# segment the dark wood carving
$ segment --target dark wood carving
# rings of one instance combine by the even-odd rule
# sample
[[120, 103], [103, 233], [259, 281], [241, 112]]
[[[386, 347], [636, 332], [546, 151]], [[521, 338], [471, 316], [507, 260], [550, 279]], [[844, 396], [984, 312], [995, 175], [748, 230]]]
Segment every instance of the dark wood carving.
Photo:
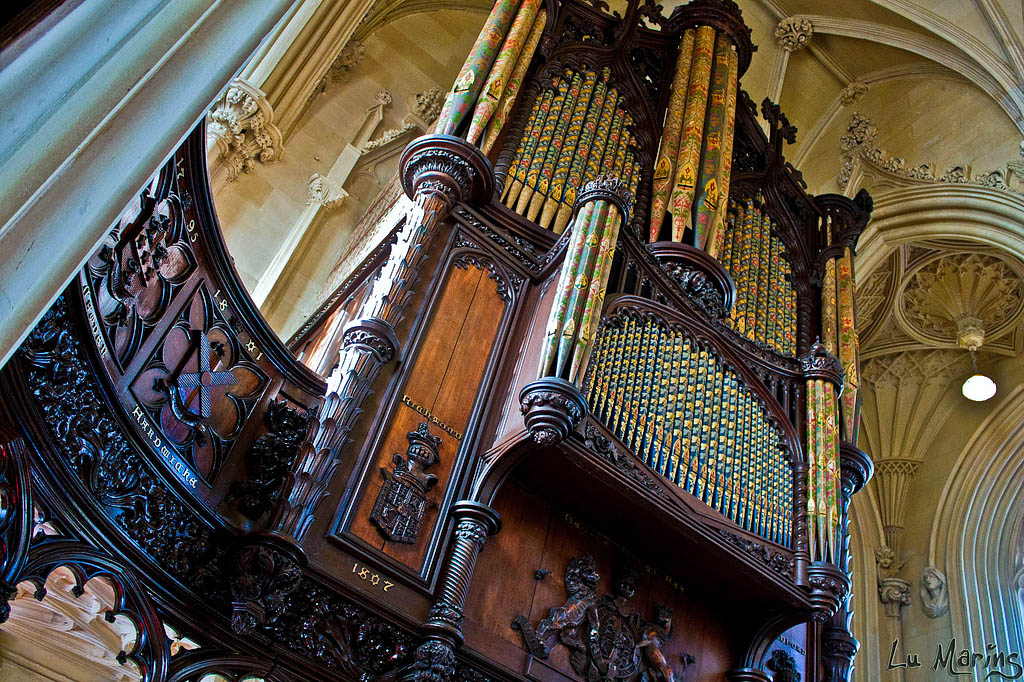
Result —
[[239, 511], [251, 519], [259, 519], [270, 510], [279, 497], [282, 484], [297, 454], [298, 448], [312, 418], [312, 412], [300, 410], [283, 400], [275, 400], [269, 405], [263, 419], [269, 431], [259, 437], [246, 455], [247, 477], [232, 484], [227, 501], [237, 500]]
[[[656, 605], [654, 621], [647, 621], [630, 603], [636, 593], [636, 571], [628, 565], [620, 569], [612, 593], [598, 596], [596, 589], [599, 578], [593, 557], [583, 556], [572, 559], [565, 569], [565, 587], [568, 597], [564, 605], [551, 608], [548, 615], [534, 628], [524, 616], [518, 616], [511, 626], [520, 631], [525, 648], [537, 658], [547, 658], [553, 645], [559, 644], [571, 650], [570, 660], [573, 668], [586, 682], [638, 681], [669, 682], [680, 679], [663, 652], [663, 647], [671, 635], [673, 614], [670, 606]], [[686, 654], [680, 662], [680, 673], [695, 660]]]
[[407, 434], [409, 445], [405, 455], [394, 453], [392, 469], [380, 468], [383, 481], [369, 518], [382, 534], [391, 541], [412, 544], [418, 539], [423, 517], [427, 509], [436, 505], [436, 501], [428, 494], [438, 480], [437, 476], [425, 471], [440, 462], [438, 451], [442, 439], [431, 434], [427, 422], [421, 422], [416, 429]]

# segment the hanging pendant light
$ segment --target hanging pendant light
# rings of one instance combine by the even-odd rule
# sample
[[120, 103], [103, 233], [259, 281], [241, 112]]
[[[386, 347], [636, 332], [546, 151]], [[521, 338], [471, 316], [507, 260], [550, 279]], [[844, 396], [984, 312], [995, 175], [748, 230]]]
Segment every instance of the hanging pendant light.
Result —
[[982, 402], [988, 400], [994, 396], [997, 390], [997, 384], [989, 377], [978, 372], [975, 352], [972, 348], [970, 352], [972, 363], [973, 374], [965, 380], [962, 386], [962, 393], [968, 399], [977, 402]]
[[994, 396], [997, 390], [997, 385], [991, 378], [979, 372], [977, 367], [976, 352], [984, 340], [984, 332], [981, 320], [973, 317], [965, 317], [958, 320], [958, 341], [960, 346], [966, 348], [970, 353], [972, 368], [972, 375], [965, 380], [962, 386], [962, 393], [967, 399], [977, 402], [985, 402]]

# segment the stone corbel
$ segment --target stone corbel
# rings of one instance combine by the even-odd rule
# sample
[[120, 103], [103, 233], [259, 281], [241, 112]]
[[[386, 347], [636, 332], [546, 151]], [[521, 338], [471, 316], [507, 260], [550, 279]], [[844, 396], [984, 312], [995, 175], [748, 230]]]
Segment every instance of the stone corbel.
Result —
[[283, 152], [281, 133], [273, 121], [273, 111], [264, 93], [258, 88], [241, 79], [235, 79], [229, 85], [208, 115], [207, 126], [208, 151], [215, 161], [226, 169], [228, 182], [236, 180], [242, 172], [252, 172], [255, 168], [255, 162], [266, 163], [278, 160]]
[[309, 193], [306, 202], [308, 206], [321, 207], [326, 210], [332, 210], [340, 206], [350, 195], [339, 183], [333, 180], [330, 176], [323, 176], [318, 173], [313, 173], [309, 180]]

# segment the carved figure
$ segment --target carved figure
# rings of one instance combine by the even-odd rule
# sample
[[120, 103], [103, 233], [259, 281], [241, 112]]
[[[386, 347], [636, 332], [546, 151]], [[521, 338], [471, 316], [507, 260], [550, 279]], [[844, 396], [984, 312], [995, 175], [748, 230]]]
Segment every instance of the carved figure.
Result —
[[434, 474], [426, 473], [426, 469], [439, 463], [440, 459], [438, 452], [442, 438], [431, 435], [427, 422], [421, 422], [415, 431], [407, 433], [409, 445], [405, 456], [397, 453], [393, 454], [393, 470], [389, 471], [382, 467], [381, 473], [384, 480], [370, 515], [370, 520], [386, 538], [392, 541], [409, 544], [417, 541], [423, 518], [427, 510], [437, 504], [427, 493], [437, 482], [438, 478]]
[[922, 577], [920, 590], [923, 609], [930, 618], [937, 618], [948, 612], [949, 604], [948, 586], [946, 576], [936, 568], [929, 566], [924, 569]]
[[773, 679], [777, 682], [800, 682], [801, 676], [797, 669], [795, 660], [790, 654], [781, 649], [777, 649], [772, 652], [771, 659], [767, 662], [766, 667], [775, 673]]
[[[570, 597], [563, 606], [551, 608], [548, 618], [542, 619], [535, 631], [522, 615], [517, 617], [511, 627], [520, 630], [526, 649], [539, 658], [546, 658], [551, 651], [546, 641], [557, 632], [557, 641], [570, 650], [570, 665], [587, 682], [676, 682], [679, 678], [673, 670], [664, 649], [671, 634], [672, 608], [662, 605], [656, 606], [654, 622], [647, 622], [630, 603], [636, 592], [636, 572], [629, 566], [618, 573], [612, 593], [597, 597], [594, 590], [598, 580], [592, 556], [573, 558], [566, 570], [566, 587]], [[695, 660], [689, 654], [681, 656], [683, 670]]]
[[569, 632], [579, 626], [586, 618], [588, 612], [592, 610], [597, 600], [596, 587], [600, 578], [593, 557], [587, 556], [573, 558], [568, 564], [565, 573], [565, 587], [569, 597], [562, 606], [551, 608], [547, 617], [541, 620], [535, 630], [524, 616], [518, 616], [512, 624], [513, 629], [518, 629], [529, 652], [538, 658], [547, 658], [551, 649], [545, 641], [553, 635], [558, 635], [561, 640], [563, 634], [577, 640], [577, 635]]

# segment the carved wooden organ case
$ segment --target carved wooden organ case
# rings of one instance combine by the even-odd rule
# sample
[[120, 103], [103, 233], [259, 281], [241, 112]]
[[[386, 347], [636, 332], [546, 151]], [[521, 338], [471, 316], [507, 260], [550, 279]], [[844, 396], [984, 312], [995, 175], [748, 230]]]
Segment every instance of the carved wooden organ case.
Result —
[[[405, 217], [287, 343], [280, 343], [248, 298], [220, 235], [206, 174], [202, 125], [158, 173], [4, 370], [0, 578], [6, 590], [68, 564], [82, 582], [101, 574], [117, 583], [121, 611], [134, 619], [141, 636], [126, 654], [148, 680], [198, 680], [212, 673], [235, 679], [642, 681], [703, 680], [847, 680], [857, 644], [849, 632], [846, 522], [849, 497], [871, 477], [871, 461], [855, 447], [859, 406], [853, 266], [856, 241], [870, 214], [870, 197], [810, 196], [782, 153], [797, 131], [771, 101], [756, 107], [739, 84], [755, 50], [737, 7], [727, 0], [695, 0], [666, 15], [653, 2], [632, 0], [616, 11], [600, 0], [497, 0], [446, 102], [434, 134], [417, 139], [402, 154], [400, 181], [407, 195], [367, 215], [373, 221], [397, 205]], [[190, 636], [200, 647], [171, 656], [164, 624]]]

